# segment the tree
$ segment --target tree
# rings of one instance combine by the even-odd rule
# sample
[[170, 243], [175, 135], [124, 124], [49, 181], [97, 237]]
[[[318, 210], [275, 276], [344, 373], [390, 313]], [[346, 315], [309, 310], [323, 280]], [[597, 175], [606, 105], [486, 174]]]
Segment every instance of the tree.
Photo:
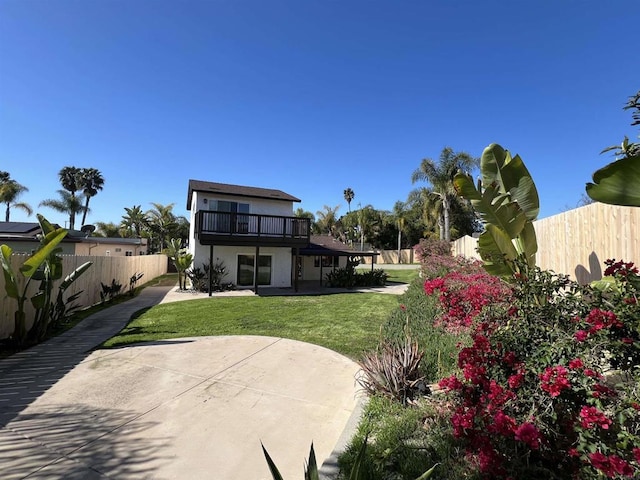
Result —
[[333, 208], [324, 204], [323, 210], [316, 212], [317, 218], [316, 223], [316, 227], [319, 233], [324, 233], [331, 234], [335, 232], [337, 224], [337, 212], [339, 209], [339, 205]]
[[447, 241], [451, 241], [450, 222], [451, 218], [452, 202], [459, 201], [457, 196], [453, 187], [453, 178], [458, 172], [469, 173], [474, 168], [479, 167], [479, 159], [473, 157], [465, 152], [454, 152], [451, 147], [444, 147], [437, 162], [428, 158], [423, 159], [418, 169], [415, 170], [412, 175], [412, 183], [419, 181], [423, 181], [428, 182], [431, 186], [430, 194], [438, 198], [440, 209], [439, 219], [440, 231], [440, 237]]
[[134, 205], [132, 208], [125, 207], [126, 215], [122, 215], [121, 226], [125, 232], [125, 236], [129, 237], [133, 236], [137, 238], [141, 238], [143, 234], [148, 227], [149, 221], [147, 214], [143, 212], [140, 205]]
[[405, 204], [401, 201], [397, 201], [394, 205], [393, 210], [393, 214], [395, 218], [396, 225], [398, 229], [397, 251], [398, 257], [398, 263], [402, 263], [401, 260], [401, 248], [402, 234], [404, 229], [405, 223]]
[[0, 171], [0, 202], [6, 205], [5, 221], [10, 222], [10, 216], [11, 208], [17, 208], [23, 210], [29, 217], [33, 212], [29, 204], [22, 202], [17, 202], [18, 197], [23, 193], [28, 191], [28, 188], [22, 185], [16, 181], [10, 178], [10, 174], [8, 172]]
[[65, 190], [58, 190], [61, 199], [50, 199], [44, 200], [38, 205], [51, 208], [57, 212], [69, 215], [69, 229], [73, 231], [75, 224], [75, 216], [84, 211], [83, 198], [82, 196], [76, 196]]
[[81, 169], [71, 166], [66, 166], [61, 169], [58, 174], [59, 178], [62, 188], [71, 194], [71, 196], [75, 197], [75, 193], [81, 189]]
[[97, 228], [95, 232], [95, 236], [110, 238], [114, 238], [121, 237], [121, 227], [112, 222], [96, 222], [96, 226]]
[[85, 203], [81, 225], [85, 224], [86, 217], [89, 210], [89, 205], [90, 199], [103, 189], [104, 179], [100, 171], [94, 168], [84, 168], [79, 171], [80, 180], [79, 185], [82, 189], [85, 197]]
[[348, 204], [348, 208], [349, 212], [351, 211], [350, 208], [351, 201], [354, 199], [355, 195], [354, 191], [349, 187], [350, 188], [345, 189], [344, 192], [344, 197]]
[[174, 203], [165, 205], [152, 202], [153, 208], [146, 212], [148, 220], [148, 226], [152, 236], [153, 251], [162, 251], [167, 245], [167, 239], [173, 236], [173, 234], [179, 226], [177, 218], [173, 212]]
[[315, 221], [315, 217], [313, 213], [308, 211], [305, 211], [302, 207], [301, 209], [300, 207], [295, 210], [294, 215], [295, 217], [302, 218], [306, 218], [313, 222]]

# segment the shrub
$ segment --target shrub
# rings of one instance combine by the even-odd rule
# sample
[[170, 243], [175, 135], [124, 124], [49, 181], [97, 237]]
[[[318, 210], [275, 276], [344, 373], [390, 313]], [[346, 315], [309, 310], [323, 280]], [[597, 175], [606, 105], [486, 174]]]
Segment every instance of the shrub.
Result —
[[415, 479], [435, 466], [433, 478], [444, 480], [464, 479], [473, 480], [478, 477], [471, 474], [458, 441], [453, 436], [448, 412], [452, 405], [444, 396], [423, 398], [414, 406], [406, 408], [396, 401], [378, 396], [373, 396], [365, 407], [362, 420], [356, 434], [339, 459], [340, 472], [339, 479], [348, 478], [365, 443], [366, 447], [360, 467], [368, 480]]
[[[473, 458], [485, 478], [569, 478], [592, 479], [603, 477], [636, 478], [640, 472], [640, 406], [637, 379], [640, 369], [636, 355], [639, 344], [636, 274], [626, 263], [625, 268], [609, 272], [613, 277], [613, 287], [600, 291], [581, 286], [564, 276], [520, 265], [513, 289], [513, 305], [501, 313], [497, 310], [483, 310], [472, 327], [472, 344], [460, 351], [458, 361], [463, 374], [443, 379], [440, 385], [454, 393], [457, 405], [451, 419], [454, 436], [465, 441], [468, 455]], [[610, 369], [615, 366], [621, 369], [616, 374]]]
[[407, 290], [400, 298], [401, 306], [392, 312], [390, 316], [381, 328], [381, 335], [383, 339], [401, 344], [405, 336], [407, 322], [409, 326], [409, 333], [412, 339], [416, 341], [424, 354], [419, 368], [422, 375], [428, 383], [436, 382], [440, 379], [457, 371], [457, 356], [459, 343], [466, 343], [466, 336], [454, 335], [435, 325], [435, 322], [442, 312], [437, 297], [425, 295], [422, 283], [418, 279], [410, 284]]
[[333, 270], [325, 275], [325, 279], [328, 287], [335, 288], [369, 287], [372, 286], [385, 286], [388, 275], [383, 269], [376, 269], [372, 271], [359, 272], [352, 268], [346, 267]]

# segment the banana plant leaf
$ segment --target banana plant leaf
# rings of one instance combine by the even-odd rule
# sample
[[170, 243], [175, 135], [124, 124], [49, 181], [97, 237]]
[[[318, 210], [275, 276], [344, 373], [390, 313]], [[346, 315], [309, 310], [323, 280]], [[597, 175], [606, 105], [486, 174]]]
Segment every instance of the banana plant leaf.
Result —
[[516, 202], [524, 213], [527, 219], [532, 221], [536, 219], [539, 213], [539, 197], [533, 179], [520, 156], [511, 157], [510, 153], [497, 144], [490, 144], [483, 152], [481, 159], [482, 183], [487, 186], [495, 182], [505, 190], [500, 193], [509, 193], [512, 201]]
[[18, 283], [15, 272], [13, 271], [10, 261], [13, 250], [8, 246], [4, 244], [0, 246], [0, 261], [2, 266], [5, 283], [5, 290], [8, 296], [15, 299], [19, 299]]
[[24, 276], [29, 278], [33, 276], [43, 262], [53, 253], [57, 246], [67, 234], [67, 231], [63, 229], [58, 229], [46, 235], [42, 246], [28, 259], [24, 262], [20, 269]]
[[586, 192], [589, 197], [596, 201], [608, 204], [626, 206], [640, 206], [640, 156], [636, 155], [615, 161], [593, 173], [593, 183], [587, 183], [586, 188]]

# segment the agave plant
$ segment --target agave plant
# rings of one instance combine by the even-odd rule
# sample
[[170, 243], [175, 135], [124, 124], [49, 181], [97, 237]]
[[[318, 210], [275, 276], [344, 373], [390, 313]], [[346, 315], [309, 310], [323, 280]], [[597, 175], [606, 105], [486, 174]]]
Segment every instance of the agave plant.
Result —
[[[366, 454], [367, 439], [366, 437], [359, 451], [347, 480], [370, 480], [365, 466], [366, 460]], [[309, 458], [306, 464], [304, 474], [304, 480], [320, 480], [320, 476], [316, 459], [313, 442], [310, 449]], [[264, 446], [262, 445], [263, 452], [269, 467], [273, 480], [284, 480], [277, 467]], [[438, 464], [436, 464], [415, 480], [428, 480], [434, 472]]]
[[516, 273], [515, 259], [521, 258], [531, 267], [535, 266], [535, 257], [537, 250], [537, 241], [533, 223], [539, 212], [539, 197], [533, 180], [522, 159], [517, 155], [513, 156], [498, 144], [490, 144], [483, 152], [480, 165], [481, 177], [475, 185], [470, 175], [459, 172], [454, 178], [454, 187], [458, 195], [468, 200], [485, 224], [485, 231], [479, 236], [478, 251], [484, 263], [484, 267], [489, 273], [500, 276], [509, 277]]

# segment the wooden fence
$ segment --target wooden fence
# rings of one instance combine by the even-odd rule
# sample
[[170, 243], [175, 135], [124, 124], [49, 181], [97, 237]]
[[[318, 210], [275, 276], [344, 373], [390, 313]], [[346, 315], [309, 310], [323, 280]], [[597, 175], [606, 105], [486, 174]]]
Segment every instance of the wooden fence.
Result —
[[[67, 291], [65, 297], [80, 291], [82, 292], [76, 303], [84, 307], [93, 305], [100, 302], [101, 283], [110, 285], [114, 279], [122, 285], [122, 292], [128, 291], [130, 278], [135, 274], [140, 273], [144, 275], [138, 282], [138, 286], [157, 277], [166, 273], [168, 261], [166, 255], [114, 256], [82, 256], [62, 255], [63, 271], [65, 276], [76, 268], [88, 261], [93, 262], [92, 266], [79, 277]], [[8, 337], [13, 332], [14, 324], [14, 314], [18, 302], [6, 295], [4, 276], [0, 276], [0, 296], [1, 300], [0, 319], [0, 339]], [[11, 259], [14, 271], [18, 271], [19, 267], [28, 257], [27, 255], [14, 254]], [[27, 329], [31, 326], [34, 311], [31, 302], [27, 300], [26, 305]], [[38, 290], [39, 282], [32, 281], [29, 286], [28, 299]], [[57, 295], [57, 282], [54, 286], [53, 295]]]
[[[612, 258], [640, 263], [640, 208], [615, 206], [599, 203], [595, 203], [534, 222], [538, 245], [537, 264], [542, 268], [569, 275], [581, 283], [585, 283], [602, 278], [605, 260]], [[477, 238], [465, 237], [453, 243], [453, 255], [462, 255], [469, 258], [479, 258], [477, 251]]]
[[[398, 250], [378, 250], [379, 255], [376, 257], [375, 262], [377, 264], [396, 264], [401, 263], [406, 264], [410, 264], [414, 262], [414, 252], [412, 248], [408, 249], [400, 249], [400, 256], [401, 262], [398, 261]], [[364, 262], [366, 264], [371, 264], [371, 257], [365, 257]]]

